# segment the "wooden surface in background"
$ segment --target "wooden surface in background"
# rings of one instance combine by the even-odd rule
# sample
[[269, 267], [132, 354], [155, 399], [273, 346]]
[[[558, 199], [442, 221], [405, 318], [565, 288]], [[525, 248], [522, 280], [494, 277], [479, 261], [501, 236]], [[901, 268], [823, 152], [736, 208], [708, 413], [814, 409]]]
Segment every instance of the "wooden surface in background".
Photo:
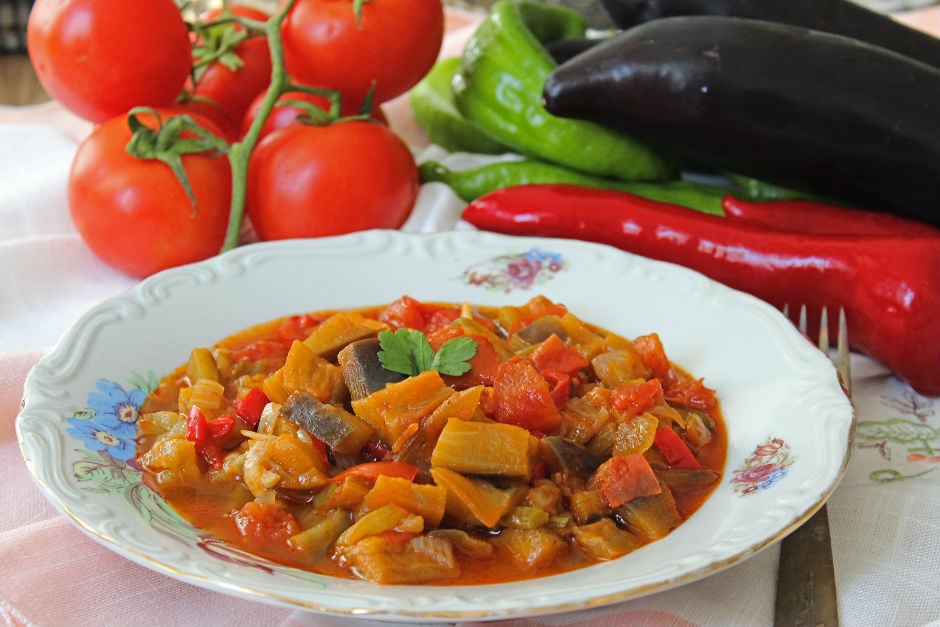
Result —
[[0, 105], [27, 105], [48, 101], [49, 97], [40, 85], [27, 55], [23, 54], [8, 53], [0, 55]]

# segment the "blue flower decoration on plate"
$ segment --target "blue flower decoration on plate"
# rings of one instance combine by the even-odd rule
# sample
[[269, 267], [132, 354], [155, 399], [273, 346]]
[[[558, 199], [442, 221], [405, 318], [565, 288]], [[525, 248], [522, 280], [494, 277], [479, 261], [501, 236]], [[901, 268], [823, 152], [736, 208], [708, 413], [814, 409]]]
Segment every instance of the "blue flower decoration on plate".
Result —
[[142, 389], [132, 388], [126, 391], [120, 384], [104, 379], [99, 379], [96, 385], [97, 391], [89, 393], [87, 397], [88, 409], [82, 414], [78, 414], [68, 419], [69, 426], [67, 432], [73, 437], [83, 441], [88, 450], [106, 453], [117, 461], [126, 462], [134, 457], [136, 448], [137, 422], [140, 407], [146, 397], [146, 393]]

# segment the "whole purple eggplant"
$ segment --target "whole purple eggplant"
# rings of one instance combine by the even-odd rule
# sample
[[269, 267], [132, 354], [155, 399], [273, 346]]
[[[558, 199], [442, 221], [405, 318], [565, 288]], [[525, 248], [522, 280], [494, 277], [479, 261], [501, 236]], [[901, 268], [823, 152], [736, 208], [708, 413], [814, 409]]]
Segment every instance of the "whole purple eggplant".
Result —
[[617, 26], [626, 29], [651, 20], [667, 17], [702, 15], [726, 16], [765, 20], [809, 28], [850, 37], [887, 48], [940, 68], [940, 40], [928, 34], [905, 25], [887, 15], [871, 10], [851, 0], [600, 0], [602, 6]]
[[694, 16], [657, 19], [628, 29], [556, 67], [544, 85], [543, 103], [550, 114], [587, 120], [617, 129], [683, 156], [687, 161], [838, 199], [866, 208], [891, 212], [940, 226], [940, 70], [883, 48], [845, 37], [778, 23], [729, 17]]

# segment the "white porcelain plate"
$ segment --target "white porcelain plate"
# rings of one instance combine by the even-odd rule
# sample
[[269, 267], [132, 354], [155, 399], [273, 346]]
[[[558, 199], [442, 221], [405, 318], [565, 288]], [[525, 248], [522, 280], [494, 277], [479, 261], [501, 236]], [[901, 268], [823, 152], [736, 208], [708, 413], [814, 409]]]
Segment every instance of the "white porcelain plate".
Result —
[[[212, 260], [158, 274], [122, 295], [102, 303], [80, 318], [29, 375], [17, 429], [24, 459], [48, 498], [85, 533], [128, 559], [195, 585], [258, 600], [327, 613], [409, 622], [487, 620], [567, 611], [625, 600], [691, 582], [734, 565], [780, 539], [812, 514], [835, 488], [849, 459], [854, 413], [827, 358], [800, 335], [780, 313], [762, 301], [730, 289], [683, 268], [634, 256], [609, 247], [568, 240], [512, 237], [464, 230], [422, 236], [391, 231], [373, 231], [338, 237], [245, 246]], [[565, 574], [518, 583], [449, 587], [385, 586], [321, 576], [271, 563], [221, 543], [187, 524], [141, 482], [141, 474], [132, 463], [137, 406], [156, 380], [187, 359], [191, 347], [209, 345], [252, 324], [304, 311], [383, 304], [407, 294], [420, 300], [520, 305], [539, 292], [566, 305], [578, 316], [629, 337], [658, 331], [671, 359], [718, 391], [730, 439], [722, 482], [705, 504], [675, 532], [622, 558]]]

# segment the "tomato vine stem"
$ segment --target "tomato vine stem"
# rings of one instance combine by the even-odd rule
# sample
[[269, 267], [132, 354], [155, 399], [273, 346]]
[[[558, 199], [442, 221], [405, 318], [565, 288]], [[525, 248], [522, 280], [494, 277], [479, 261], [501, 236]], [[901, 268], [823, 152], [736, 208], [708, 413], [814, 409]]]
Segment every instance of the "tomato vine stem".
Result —
[[238, 247], [244, 217], [250, 157], [261, 136], [262, 129], [281, 96], [290, 91], [300, 91], [322, 95], [330, 101], [331, 107], [327, 117], [331, 120], [338, 118], [341, 105], [340, 94], [337, 90], [294, 84], [286, 68], [281, 26], [297, 0], [289, 0], [278, 12], [265, 22], [243, 18], [237, 18], [249, 32], [263, 33], [268, 43], [272, 67], [270, 84], [256, 116], [241, 140], [232, 144], [228, 152], [232, 175], [232, 194], [229, 221], [221, 252]]
[[256, 117], [241, 140], [232, 144], [228, 154], [232, 175], [232, 194], [229, 221], [221, 252], [233, 249], [238, 246], [244, 216], [247, 188], [248, 170], [250, 156], [260, 137], [261, 131], [275, 104], [289, 82], [289, 78], [284, 60], [283, 45], [280, 29], [283, 22], [296, 0], [289, 0], [281, 10], [264, 23], [255, 22], [246, 18], [242, 19], [244, 26], [249, 29], [261, 30], [267, 39], [271, 57], [272, 68], [270, 85]]

